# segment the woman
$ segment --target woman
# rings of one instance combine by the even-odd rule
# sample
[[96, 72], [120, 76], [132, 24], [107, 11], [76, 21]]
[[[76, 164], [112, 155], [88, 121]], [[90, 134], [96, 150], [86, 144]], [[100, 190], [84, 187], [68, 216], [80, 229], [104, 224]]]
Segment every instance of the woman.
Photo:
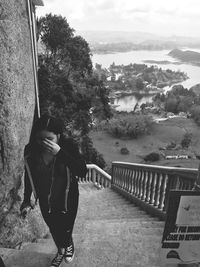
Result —
[[73, 228], [77, 212], [79, 195], [77, 178], [85, 176], [87, 171], [85, 163], [80, 154], [78, 148], [72, 139], [64, 138], [62, 124], [54, 118], [49, 116], [44, 116], [39, 119], [34, 127], [30, 143], [25, 148], [25, 166], [24, 199], [21, 208], [22, 216], [26, 214], [28, 208], [32, 208], [30, 199], [32, 191], [34, 193], [35, 197], [39, 199], [39, 203], [42, 215], [51, 232], [54, 241], [58, 249], [58, 251], [54, 259], [52, 260], [51, 267], [58, 267], [63, 260], [67, 263], [72, 261], [74, 256], [74, 246], [72, 236]]

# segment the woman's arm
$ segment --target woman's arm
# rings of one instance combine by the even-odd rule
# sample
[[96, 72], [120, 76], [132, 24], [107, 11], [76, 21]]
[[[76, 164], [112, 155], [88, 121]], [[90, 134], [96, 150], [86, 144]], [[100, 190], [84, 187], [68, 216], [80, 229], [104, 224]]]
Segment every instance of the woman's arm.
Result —
[[28, 174], [27, 170], [25, 167], [24, 180], [24, 198], [23, 202], [27, 203], [31, 203], [30, 202], [32, 191], [32, 189]]
[[79, 151], [77, 144], [71, 139], [68, 139], [63, 141], [60, 147], [62, 147], [61, 148], [58, 153], [57, 156], [67, 165], [74, 176], [82, 177], [86, 177], [85, 176], [87, 172], [87, 168], [84, 160], [82, 156]]
[[25, 164], [24, 168], [25, 166], [24, 177], [24, 198], [22, 204], [20, 208], [21, 211], [25, 208], [29, 206], [33, 206], [31, 204], [31, 200], [32, 188], [29, 177], [26, 165], [28, 164], [27, 162], [27, 158], [29, 153], [29, 149], [30, 147], [31, 146], [27, 145], [24, 150], [24, 158]]

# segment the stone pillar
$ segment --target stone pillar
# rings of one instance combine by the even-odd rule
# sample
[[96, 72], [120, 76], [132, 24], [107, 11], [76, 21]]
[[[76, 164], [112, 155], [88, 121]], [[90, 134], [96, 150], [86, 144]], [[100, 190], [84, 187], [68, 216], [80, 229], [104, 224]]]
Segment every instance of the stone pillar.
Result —
[[13, 0], [1, 0], [0, 3], [0, 234], [2, 225], [6, 217], [12, 213], [13, 207], [17, 200], [18, 191], [23, 173], [23, 154], [24, 146], [28, 143], [33, 119], [35, 106], [34, 77], [32, 58], [31, 41], [29, 26], [27, 4], [26, 0], [15, 1]]

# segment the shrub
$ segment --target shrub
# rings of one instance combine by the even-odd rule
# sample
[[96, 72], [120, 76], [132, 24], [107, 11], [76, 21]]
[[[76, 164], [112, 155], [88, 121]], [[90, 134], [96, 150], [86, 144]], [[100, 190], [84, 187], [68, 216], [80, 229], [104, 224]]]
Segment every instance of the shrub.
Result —
[[160, 160], [160, 156], [159, 153], [155, 152], [153, 152], [149, 154], [144, 157], [144, 160], [147, 161], [151, 161], [152, 162]]
[[200, 125], [200, 106], [199, 105], [195, 105], [191, 110], [191, 114], [195, 122], [199, 125]]
[[167, 112], [171, 112], [176, 113], [177, 111], [178, 102], [175, 96], [172, 95], [168, 97], [165, 102], [165, 109]]
[[120, 149], [120, 152], [122, 155], [126, 155], [130, 153], [128, 149], [125, 147], [124, 147]]
[[136, 138], [140, 135], [149, 133], [151, 127], [153, 122], [152, 117], [145, 115], [139, 115], [127, 114], [123, 115], [121, 114], [114, 118], [113, 118], [108, 122], [106, 131], [107, 130], [112, 136], [119, 138], [124, 137], [132, 138]]
[[84, 136], [83, 136], [81, 141], [80, 144], [84, 159], [85, 159], [86, 163], [90, 164], [90, 163], [98, 165], [100, 168], [104, 169], [106, 165], [105, 161], [102, 154], [101, 154], [93, 147], [93, 143], [91, 139], [86, 135]]
[[183, 148], [188, 148], [191, 143], [192, 139], [192, 133], [187, 133], [189, 132], [185, 133], [181, 142], [182, 149]]

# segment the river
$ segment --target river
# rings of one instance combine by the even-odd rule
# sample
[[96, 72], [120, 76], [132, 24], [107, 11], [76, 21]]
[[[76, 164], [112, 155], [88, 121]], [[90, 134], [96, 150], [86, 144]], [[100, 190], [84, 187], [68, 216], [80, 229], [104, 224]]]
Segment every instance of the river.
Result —
[[[107, 54], [94, 54], [92, 58], [93, 64], [97, 63], [102, 65], [103, 68], [107, 68], [114, 62], [118, 65], [122, 64], [127, 65], [131, 63], [135, 63], [142, 64], [145, 60], [166, 61], [171, 61], [167, 64], [144, 63], [148, 66], [152, 65], [156, 65], [163, 69], [170, 69], [176, 71], [181, 71], [187, 73], [189, 79], [181, 83], [184, 87], [188, 89], [197, 84], [200, 83], [200, 67], [189, 64], [182, 63], [178, 64], [173, 64], [179, 60], [177, 60], [169, 56], [168, 54], [171, 50], [151, 51], [145, 51], [141, 50], [139, 51], [135, 51], [119, 53]], [[138, 99], [133, 95], [130, 96], [127, 96], [116, 99], [115, 98], [114, 105], [118, 106], [115, 108], [120, 111], [132, 111], [137, 101], [139, 105], [147, 102], [151, 102], [153, 96], [145, 96], [139, 99]], [[188, 49], [190, 50], [200, 52], [200, 49]], [[164, 87], [165, 91], [170, 90], [170, 87]], [[187, 49], [182, 49], [185, 50]]]

